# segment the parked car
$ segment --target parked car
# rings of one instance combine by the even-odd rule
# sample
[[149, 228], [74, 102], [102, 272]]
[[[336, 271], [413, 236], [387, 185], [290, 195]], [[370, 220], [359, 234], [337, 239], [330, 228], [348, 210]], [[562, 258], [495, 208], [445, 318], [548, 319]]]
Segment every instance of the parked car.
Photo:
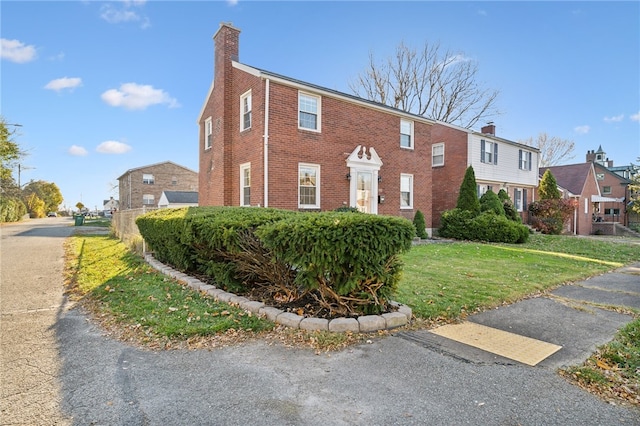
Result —
[[47, 215], [47, 217], [57, 217], [57, 213], [55, 212], [49, 212]]

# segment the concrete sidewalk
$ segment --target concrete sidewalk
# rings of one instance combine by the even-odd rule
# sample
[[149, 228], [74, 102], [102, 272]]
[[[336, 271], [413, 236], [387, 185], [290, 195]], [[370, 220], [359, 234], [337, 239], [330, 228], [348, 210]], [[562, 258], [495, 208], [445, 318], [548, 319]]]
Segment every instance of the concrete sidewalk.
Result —
[[[562, 348], [535, 365], [552, 368], [579, 364], [586, 360], [599, 346], [611, 341], [617, 331], [633, 319], [631, 315], [615, 312], [611, 307], [640, 309], [640, 262], [618, 270], [569, 285], [559, 287], [546, 296], [528, 299], [507, 306], [470, 316], [467, 321], [477, 324], [561, 346]], [[443, 337], [429, 330], [413, 332], [400, 332], [398, 336], [411, 340], [423, 346], [451, 356], [475, 363], [513, 364], [518, 362], [507, 357], [488, 352], [452, 339]]]

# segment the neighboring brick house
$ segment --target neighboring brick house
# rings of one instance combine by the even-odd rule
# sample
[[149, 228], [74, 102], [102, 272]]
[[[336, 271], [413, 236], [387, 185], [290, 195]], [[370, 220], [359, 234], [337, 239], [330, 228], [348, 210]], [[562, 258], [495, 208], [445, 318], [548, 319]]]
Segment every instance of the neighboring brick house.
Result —
[[492, 122], [478, 132], [444, 123], [438, 123], [432, 127], [432, 162], [433, 196], [432, 207], [433, 227], [439, 227], [442, 212], [455, 208], [461, 184], [467, 167], [473, 166], [479, 197], [490, 189], [497, 194], [502, 188], [507, 192], [524, 221], [528, 222], [528, 205], [535, 200], [535, 190], [538, 186], [539, 174], [538, 169], [540, 153], [538, 149], [501, 138], [495, 136], [495, 126]]
[[261, 206], [304, 211], [326, 211], [345, 206], [356, 207], [363, 212], [402, 216], [412, 220], [418, 209], [425, 213], [428, 228], [432, 228], [430, 214], [432, 207], [431, 129], [434, 121], [380, 104], [242, 64], [238, 60], [240, 31], [229, 24], [222, 24], [214, 36], [214, 80], [200, 115], [199, 164], [199, 205]]
[[633, 166], [631, 165], [624, 168], [615, 168], [612, 161], [606, 158], [606, 154], [600, 145], [598, 151], [588, 151], [586, 157], [586, 161], [594, 163], [596, 179], [598, 184], [601, 196], [593, 201], [598, 203], [595, 207], [597, 219], [607, 222], [616, 222], [628, 226], [629, 222], [626, 209], [627, 202], [631, 199], [630, 188], [631, 180], [623, 176], [631, 176], [629, 173]]
[[576, 200], [576, 207], [573, 216], [567, 224], [566, 231], [573, 234], [582, 235], [588, 235], [593, 233], [592, 223], [598, 218], [598, 209], [602, 196], [596, 179], [596, 175], [594, 163], [588, 162], [579, 164], [545, 167], [539, 169], [541, 178], [547, 169], [552, 173], [564, 198]]
[[198, 191], [198, 173], [188, 168], [174, 163], [170, 161], [160, 163], [157, 163], [128, 170], [118, 178], [119, 186], [119, 193], [120, 209], [125, 210], [146, 207], [157, 207], [161, 196], [164, 190], [177, 191]]

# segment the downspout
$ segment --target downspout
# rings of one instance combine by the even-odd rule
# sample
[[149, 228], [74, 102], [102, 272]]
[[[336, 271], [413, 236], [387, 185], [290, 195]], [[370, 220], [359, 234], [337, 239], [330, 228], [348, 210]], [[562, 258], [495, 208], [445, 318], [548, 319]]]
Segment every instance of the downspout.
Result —
[[264, 194], [263, 199], [265, 208], [269, 207], [268, 199], [269, 189], [268, 185], [269, 175], [268, 161], [269, 129], [269, 96], [270, 80], [266, 78], [265, 85], [265, 103], [264, 122], [265, 120], [264, 129], [264, 137], [263, 154], [264, 166], [263, 164], [264, 172], [263, 174], [264, 178]]

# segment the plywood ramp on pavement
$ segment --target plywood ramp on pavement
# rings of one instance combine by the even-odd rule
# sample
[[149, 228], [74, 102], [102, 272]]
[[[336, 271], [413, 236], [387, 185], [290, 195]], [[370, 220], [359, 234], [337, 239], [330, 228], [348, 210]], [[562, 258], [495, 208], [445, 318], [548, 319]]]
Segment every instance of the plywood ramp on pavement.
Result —
[[532, 366], [537, 364], [562, 348], [561, 346], [486, 326], [470, 322], [465, 322], [458, 324], [450, 324], [438, 327], [430, 331], [431, 333], [462, 343]]

